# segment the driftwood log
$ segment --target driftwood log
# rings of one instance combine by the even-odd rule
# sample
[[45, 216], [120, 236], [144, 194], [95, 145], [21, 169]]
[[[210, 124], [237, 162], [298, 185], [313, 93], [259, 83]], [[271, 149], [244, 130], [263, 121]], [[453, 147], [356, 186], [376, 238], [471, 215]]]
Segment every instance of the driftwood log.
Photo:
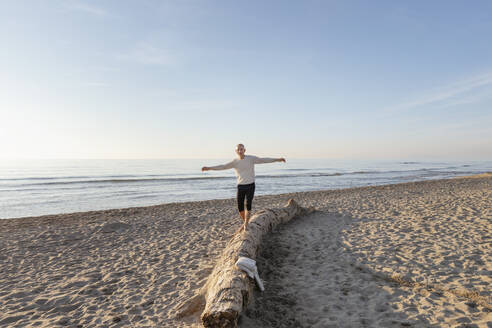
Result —
[[309, 214], [315, 210], [311, 208], [307, 209], [300, 206], [291, 198], [284, 208], [269, 209], [258, 212], [251, 218], [246, 231], [238, 231], [228, 243], [202, 290], [194, 297], [178, 308], [178, 318], [187, 316], [202, 310], [201, 321], [205, 327], [236, 327], [239, 316], [247, 306], [252, 294], [254, 283], [246, 274], [234, 265], [240, 256], [255, 259], [263, 236], [268, 233], [279, 224], [287, 222], [294, 217]]

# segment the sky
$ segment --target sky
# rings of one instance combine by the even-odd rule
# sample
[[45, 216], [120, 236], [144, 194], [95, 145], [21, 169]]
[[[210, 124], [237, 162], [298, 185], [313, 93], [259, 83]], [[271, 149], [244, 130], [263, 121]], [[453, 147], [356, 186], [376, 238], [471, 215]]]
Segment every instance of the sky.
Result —
[[162, 158], [233, 158], [236, 143], [244, 143], [248, 153], [262, 156], [294, 158], [462, 160], [492, 160], [492, 1], [229, 1], [199, 0], [160, 1], [2, 0], [0, 7], [0, 159], [89, 158], [105, 159]]

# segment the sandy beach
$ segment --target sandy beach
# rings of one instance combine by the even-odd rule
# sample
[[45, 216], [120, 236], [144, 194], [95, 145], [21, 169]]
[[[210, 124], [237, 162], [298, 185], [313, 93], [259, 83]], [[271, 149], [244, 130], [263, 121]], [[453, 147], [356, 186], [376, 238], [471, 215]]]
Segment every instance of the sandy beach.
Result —
[[[254, 210], [284, 206], [293, 197], [301, 206], [317, 208], [314, 214], [293, 220], [273, 233], [263, 242], [258, 259], [258, 268], [266, 289], [263, 293], [256, 291], [252, 303], [240, 319], [239, 326], [246, 327], [492, 327], [492, 304], [490, 286], [492, 279], [492, 173], [471, 177], [339, 190], [308, 192], [255, 197]], [[204, 283], [226, 243], [240, 225], [234, 199], [227, 199], [27, 218], [0, 220], [0, 327], [199, 327], [198, 317], [175, 320], [176, 307], [192, 296]]]

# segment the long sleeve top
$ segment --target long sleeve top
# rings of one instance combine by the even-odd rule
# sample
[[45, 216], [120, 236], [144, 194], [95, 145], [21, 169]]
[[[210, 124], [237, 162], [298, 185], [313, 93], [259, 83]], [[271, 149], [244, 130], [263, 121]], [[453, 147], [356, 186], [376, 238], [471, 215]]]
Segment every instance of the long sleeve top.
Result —
[[244, 159], [237, 158], [225, 164], [209, 167], [212, 170], [224, 170], [234, 168], [237, 178], [237, 184], [240, 185], [250, 184], [255, 182], [255, 175], [254, 166], [255, 164], [272, 163], [278, 159], [272, 158], [260, 158], [256, 156], [249, 155], [245, 155]]

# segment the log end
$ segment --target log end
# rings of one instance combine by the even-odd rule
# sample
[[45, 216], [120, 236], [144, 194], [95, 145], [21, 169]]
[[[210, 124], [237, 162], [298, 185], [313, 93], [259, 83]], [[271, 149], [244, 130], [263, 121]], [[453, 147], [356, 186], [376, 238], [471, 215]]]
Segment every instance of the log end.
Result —
[[310, 214], [316, 211], [315, 207], [307, 207], [309, 208], [301, 207], [293, 198], [289, 199], [286, 206], [284, 207], [288, 208], [292, 207], [296, 208], [297, 212], [297, 215], [301, 215], [302, 216]]
[[286, 206], [284, 207], [290, 207], [295, 206], [293, 207], [299, 206], [297, 202], [292, 198], [290, 199], [289, 199]]
[[226, 312], [220, 312], [216, 313], [204, 312], [202, 315], [202, 323], [204, 327], [217, 328], [233, 328], [237, 327], [237, 323], [239, 315], [238, 311], [228, 311]]

